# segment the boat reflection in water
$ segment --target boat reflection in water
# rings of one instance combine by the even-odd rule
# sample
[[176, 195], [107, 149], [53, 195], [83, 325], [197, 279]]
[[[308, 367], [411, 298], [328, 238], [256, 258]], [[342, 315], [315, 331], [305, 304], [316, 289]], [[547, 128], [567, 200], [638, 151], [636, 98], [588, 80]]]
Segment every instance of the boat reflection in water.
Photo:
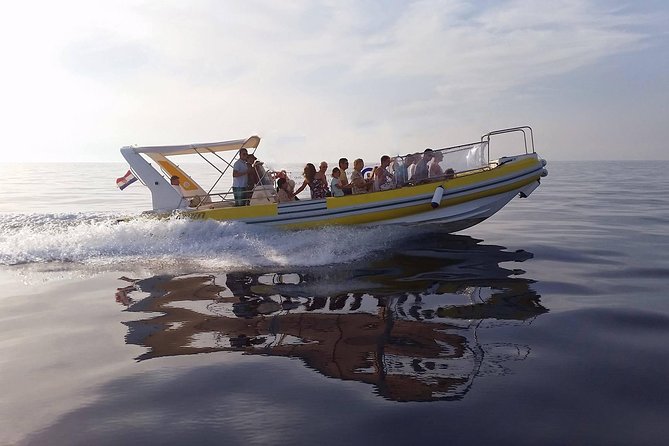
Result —
[[131, 312], [152, 312], [149, 319], [125, 322], [129, 329], [125, 342], [149, 348], [139, 359], [222, 351], [239, 351], [249, 354], [300, 358], [309, 367], [328, 377], [371, 383], [379, 395], [394, 401], [460, 400], [469, 390], [477, 376], [506, 373], [505, 362], [525, 359], [530, 352], [530, 346], [480, 341], [481, 331], [503, 324], [526, 324], [548, 310], [539, 304], [540, 297], [532, 289], [533, 280], [522, 278], [523, 270], [502, 268], [500, 263], [525, 261], [533, 256], [525, 251], [510, 252], [501, 247], [482, 244], [469, 237], [435, 233], [405, 242], [411, 249], [397, 247], [365, 262], [365, 267], [341, 265], [290, 271], [238, 271], [215, 275], [158, 276], [140, 280], [124, 279], [132, 283], [116, 292], [116, 299]]

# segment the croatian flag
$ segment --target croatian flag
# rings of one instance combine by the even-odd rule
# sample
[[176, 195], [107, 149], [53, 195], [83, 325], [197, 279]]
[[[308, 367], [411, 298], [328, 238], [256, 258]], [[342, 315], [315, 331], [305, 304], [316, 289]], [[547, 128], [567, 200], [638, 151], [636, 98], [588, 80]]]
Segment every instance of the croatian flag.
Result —
[[116, 183], [120, 190], [124, 189], [128, 186], [136, 181], [137, 181], [137, 179], [134, 175], [129, 169], [125, 175], [121, 177], [116, 179]]

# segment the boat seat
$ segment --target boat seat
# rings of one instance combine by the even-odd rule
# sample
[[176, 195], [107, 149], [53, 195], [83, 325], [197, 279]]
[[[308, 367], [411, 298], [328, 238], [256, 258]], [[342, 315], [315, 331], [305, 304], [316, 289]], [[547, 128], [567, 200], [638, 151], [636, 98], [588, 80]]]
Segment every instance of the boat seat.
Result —
[[255, 205], [275, 203], [276, 201], [276, 190], [273, 185], [265, 185], [259, 184], [253, 189], [253, 193], [250, 200], [250, 204], [251, 206]]

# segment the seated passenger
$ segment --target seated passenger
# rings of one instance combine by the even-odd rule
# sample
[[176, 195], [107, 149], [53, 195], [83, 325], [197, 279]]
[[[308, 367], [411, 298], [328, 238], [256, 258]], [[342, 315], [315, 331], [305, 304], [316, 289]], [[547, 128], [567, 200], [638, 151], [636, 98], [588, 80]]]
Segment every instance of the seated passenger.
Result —
[[308, 186], [310, 187], [311, 195], [311, 199], [319, 199], [326, 198], [329, 192], [324, 175], [317, 175], [320, 173], [316, 171], [315, 166], [311, 163], [307, 163], [304, 169], [303, 175], [305, 179], [303, 183], [295, 192], [296, 196]]
[[295, 182], [293, 179], [289, 178], [287, 173], [286, 170], [281, 170], [280, 172], [276, 173], [276, 177], [278, 182], [278, 179], [282, 178], [286, 180], [288, 184], [288, 190], [290, 193], [294, 198], [294, 200], [299, 200], [295, 194], [294, 192], [295, 190]]
[[288, 182], [285, 178], [279, 178], [277, 182], [277, 194], [276, 198], [278, 203], [290, 202], [294, 201], [294, 195], [290, 190], [290, 186]]
[[415, 162], [417, 158], [417, 154], [407, 154], [404, 158], [404, 163], [406, 170], [406, 179], [405, 183], [410, 181], [413, 176], [414, 176], [415, 172], [416, 165]]
[[447, 168], [445, 172], [445, 178], [447, 179], [451, 179], [455, 177], [455, 174], [454, 169], [450, 168]]
[[326, 196], [332, 196], [332, 195], [328, 187], [328, 183], [326, 173], [328, 166], [327, 162], [323, 161], [319, 164], [319, 169], [315, 177], [320, 180], [322, 181], [326, 188]]
[[349, 181], [346, 170], [349, 166], [349, 162], [348, 162], [347, 158], [340, 158], [338, 164], [340, 171], [340, 178], [342, 185], [342, 189], [345, 195], [352, 195], [352, 185]]
[[286, 170], [281, 170], [277, 175], [277, 179], [281, 178], [285, 179], [288, 183], [289, 187], [289, 191], [293, 194], [294, 194], [295, 185], [295, 181], [288, 177]]
[[333, 197], [339, 197], [344, 196], [344, 191], [342, 187], [343, 186], [341, 178], [341, 173], [340, 168], [336, 167], [332, 170], [331, 174], [333, 178], [330, 183], [330, 187]]
[[443, 170], [439, 164], [443, 159], [443, 153], [438, 151], [433, 153], [434, 154], [432, 159], [428, 165], [429, 167], [428, 177], [431, 178], [439, 177], [443, 176]]
[[372, 185], [371, 179], [367, 179], [363, 178], [362, 171], [364, 167], [364, 161], [361, 159], [356, 159], [354, 162], [354, 167], [353, 171], [351, 175], [352, 193], [355, 194], [361, 194], [369, 192]]
[[374, 171], [374, 190], [376, 191], [389, 190], [395, 187], [393, 180], [394, 180], [393, 174], [389, 173], [387, 169], [390, 164], [390, 158], [387, 154], [381, 157], [381, 164]]
[[429, 170], [428, 166], [428, 162], [432, 159], [433, 155], [432, 149], [428, 148], [423, 152], [422, 157], [416, 164], [413, 177], [411, 177], [411, 182], [419, 182], [428, 178]]
[[402, 157], [399, 156], [391, 158], [390, 163], [389, 170], [394, 176], [393, 182], [395, 187], [400, 187], [404, 185], [407, 181], [407, 168]]

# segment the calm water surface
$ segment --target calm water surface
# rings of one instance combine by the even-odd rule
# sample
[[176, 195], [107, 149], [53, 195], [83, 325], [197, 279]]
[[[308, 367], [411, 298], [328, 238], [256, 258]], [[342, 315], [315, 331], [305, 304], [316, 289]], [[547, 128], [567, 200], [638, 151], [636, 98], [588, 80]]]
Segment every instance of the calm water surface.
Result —
[[437, 227], [343, 228], [289, 232], [214, 222], [133, 220], [116, 224], [117, 216], [138, 214], [151, 200], [140, 186], [118, 191], [112, 181], [126, 171], [122, 164], [0, 166], [6, 186], [0, 202], [0, 369], [0, 445], [141, 444], [667, 444], [669, 410], [669, 177], [669, 162], [555, 163], [548, 164], [550, 175], [528, 200], [515, 200], [489, 221], [452, 236]]

